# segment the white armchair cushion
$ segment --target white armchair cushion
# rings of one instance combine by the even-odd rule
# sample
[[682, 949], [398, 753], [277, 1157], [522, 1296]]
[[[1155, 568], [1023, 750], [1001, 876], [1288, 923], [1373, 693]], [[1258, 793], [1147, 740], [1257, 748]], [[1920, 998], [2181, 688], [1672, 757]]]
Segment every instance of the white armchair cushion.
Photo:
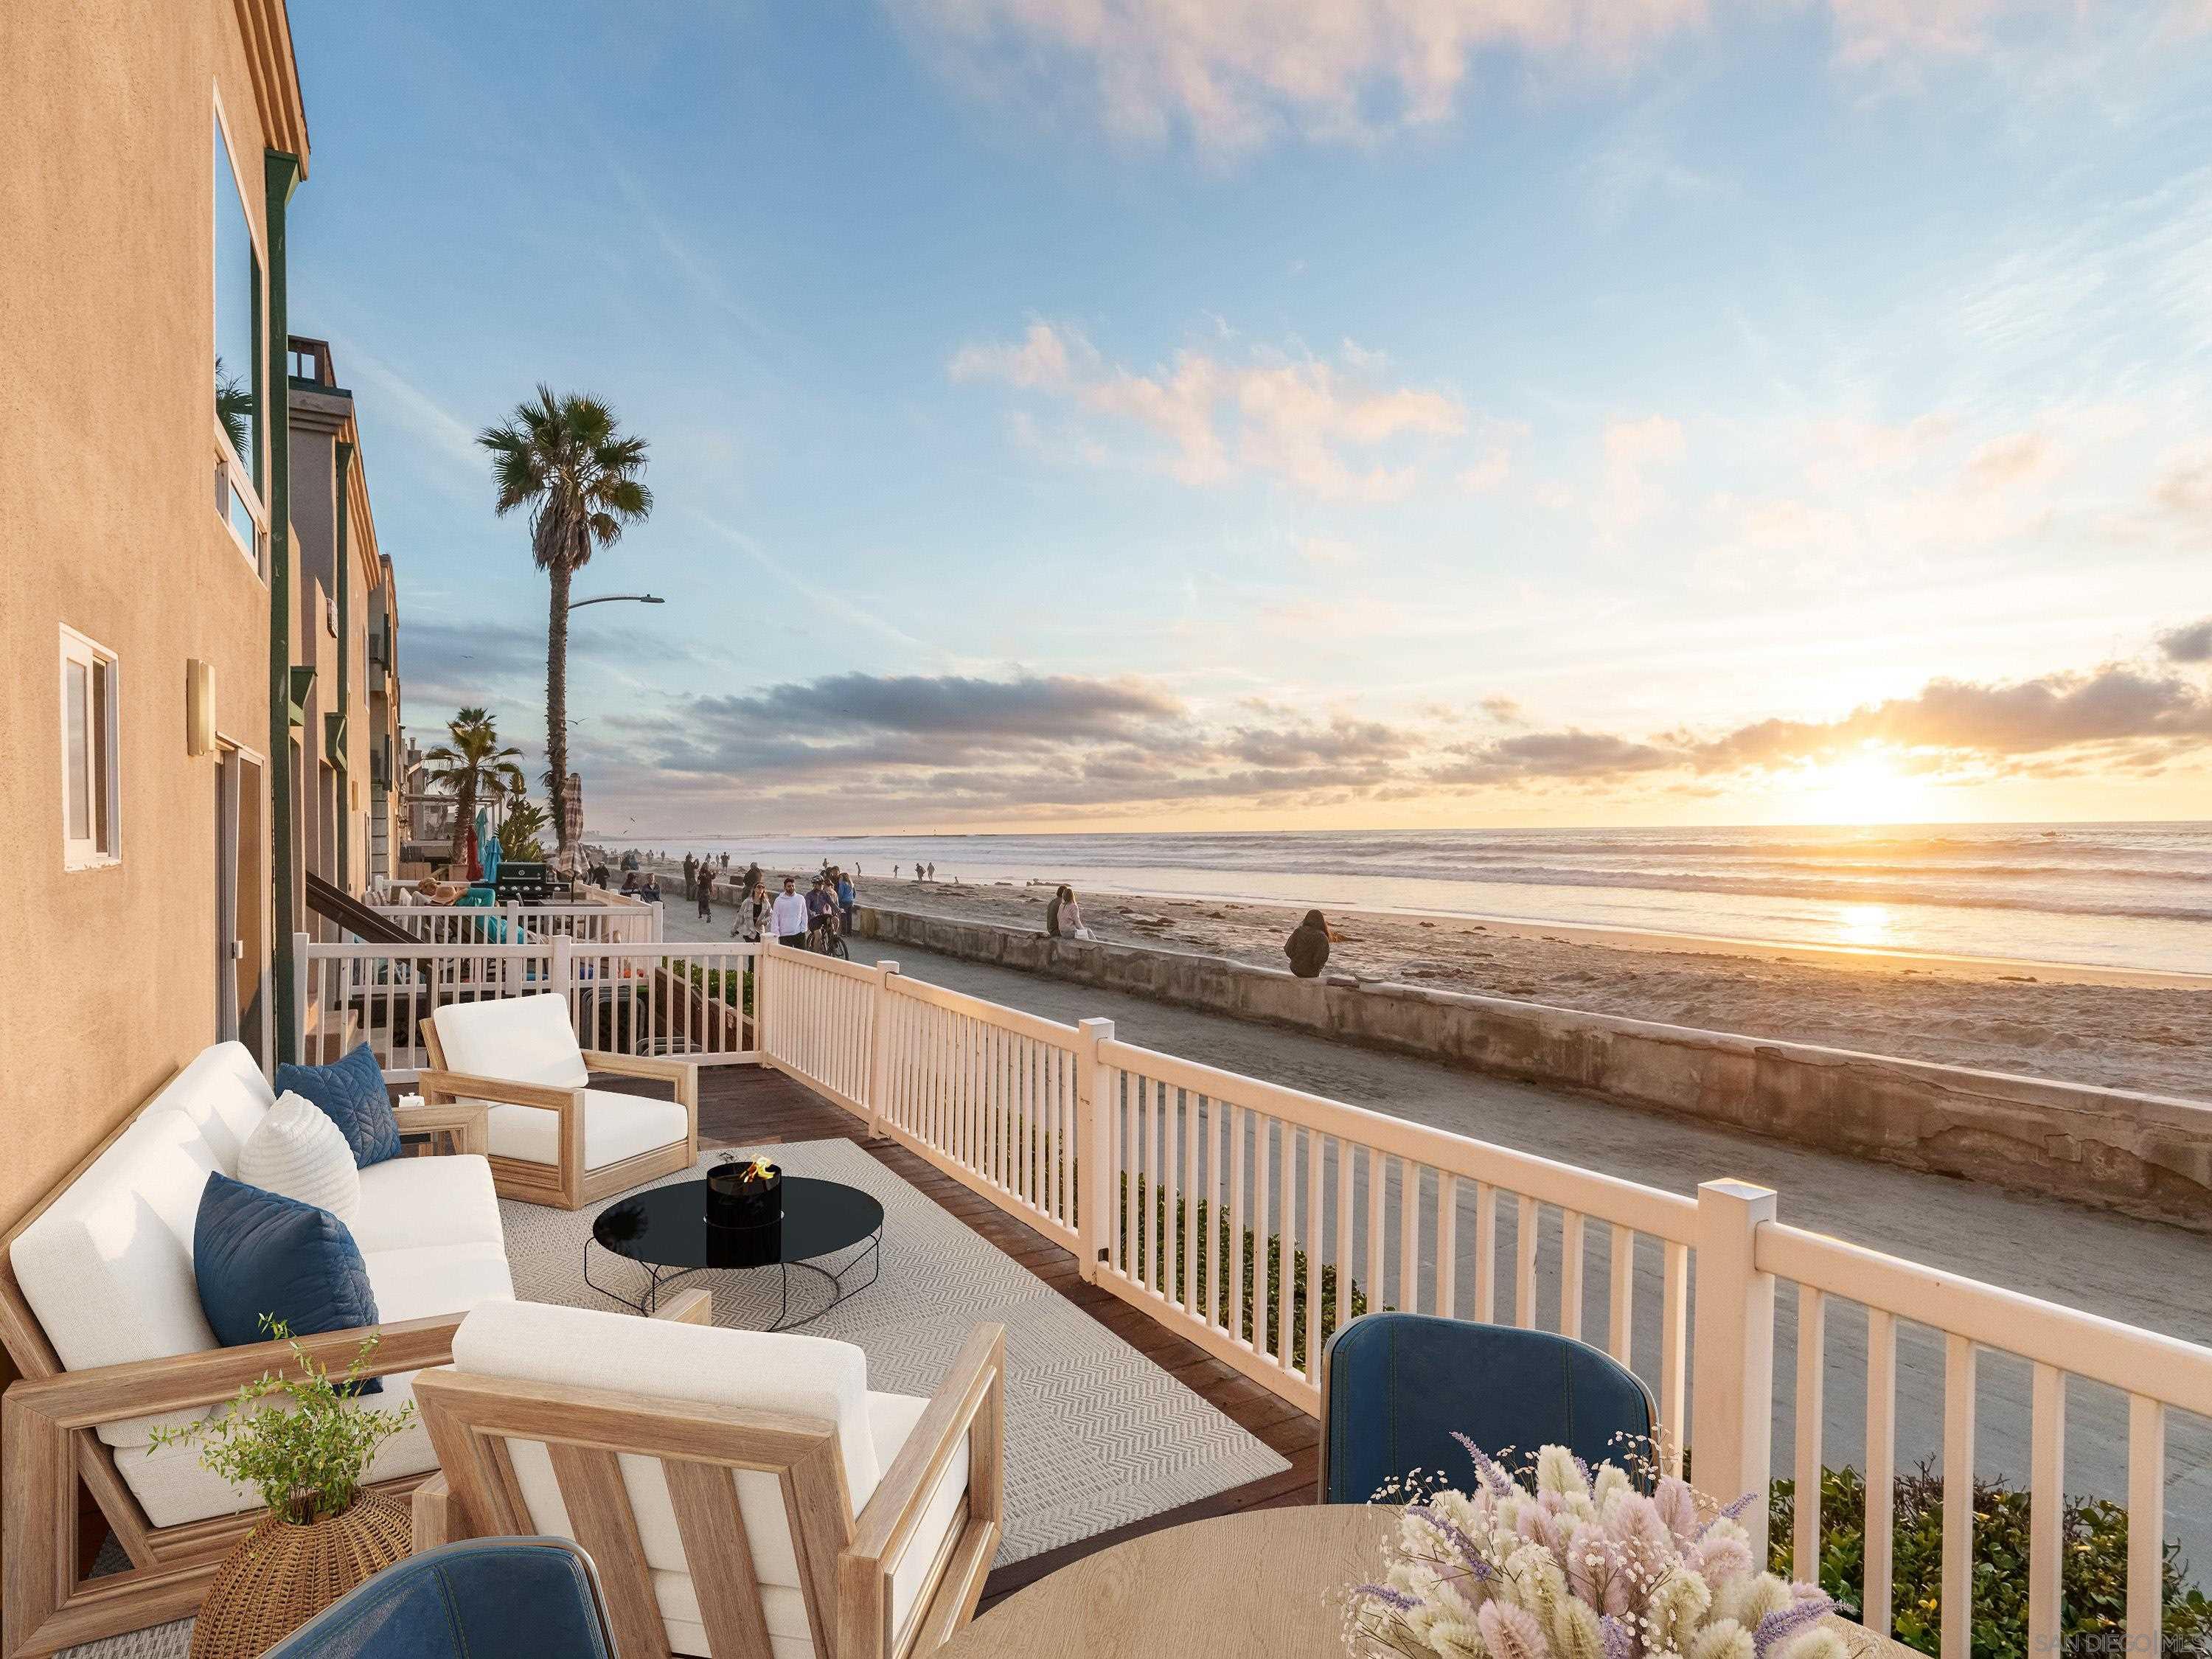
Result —
[[[585, 1108], [585, 1168], [588, 1172], [685, 1139], [689, 1130], [689, 1116], [680, 1103], [622, 1093], [587, 1089], [583, 1091]], [[507, 1103], [492, 1103], [487, 1115], [488, 1148], [494, 1156], [549, 1164], [559, 1162], [559, 1119], [551, 1110]]]
[[459, 1073], [564, 1088], [582, 1087], [589, 1079], [565, 998], [556, 993], [443, 1006], [432, 1015], [447, 1069]]
[[360, 1208], [361, 1176], [347, 1137], [327, 1114], [304, 1097], [289, 1091], [283, 1095], [246, 1141], [239, 1155], [236, 1178], [249, 1184], [329, 1211], [350, 1227]]
[[[529, 1303], [486, 1303], [469, 1313], [454, 1340], [454, 1367], [473, 1376], [593, 1388], [628, 1395], [781, 1412], [835, 1423], [854, 1513], [866, 1504], [927, 1401], [867, 1390], [866, 1354], [850, 1344], [792, 1334], [752, 1333]], [[778, 1659], [799, 1659], [814, 1652], [779, 1482], [765, 1472], [739, 1471], [734, 1476], [773, 1647]], [[684, 1654], [708, 1654], [698, 1599], [659, 1464], [653, 1458], [624, 1455], [620, 1467], [672, 1645]], [[894, 1620], [902, 1623], [958, 1512], [968, 1475], [965, 1455], [954, 1458], [893, 1580]], [[532, 1525], [548, 1533], [574, 1536], [550, 1461], [541, 1443], [514, 1440], [507, 1446]], [[718, 1562], [698, 1570], [727, 1570]]]

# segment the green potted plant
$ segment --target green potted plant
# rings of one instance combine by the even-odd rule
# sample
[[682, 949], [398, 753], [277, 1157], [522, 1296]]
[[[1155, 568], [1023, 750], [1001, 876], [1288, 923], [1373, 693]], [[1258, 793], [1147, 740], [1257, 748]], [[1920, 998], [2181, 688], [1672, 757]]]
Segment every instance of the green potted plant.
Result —
[[191, 1659], [243, 1659], [260, 1653], [375, 1572], [406, 1556], [411, 1545], [410, 1514], [404, 1503], [362, 1487], [365, 1473], [378, 1448], [414, 1420], [414, 1406], [383, 1411], [359, 1403], [360, 1387], [379, 1339], [373, 1334], [362, 1342], [346, 1370], [336, 1376], [317, 1364], [282, 1321], [263, 1317], [270, 1337], [289, 1342], [295, 1363], [282, 1375], [269, 1373], [242, 1388], [226, 1409], [184, 1425], [155, 1429], [152, 1449], [198, 1443], [203, 1466], [228, 1480], [258, 1490], [266, 1512], [219, 1566], [196, 1620]]

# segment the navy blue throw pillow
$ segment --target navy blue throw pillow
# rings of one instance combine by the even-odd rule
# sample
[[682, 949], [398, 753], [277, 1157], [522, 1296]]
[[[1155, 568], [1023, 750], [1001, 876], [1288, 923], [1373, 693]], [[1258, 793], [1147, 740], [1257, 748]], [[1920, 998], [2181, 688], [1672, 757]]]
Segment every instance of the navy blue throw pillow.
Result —
[[[262, 1316], [283, 1321], [297, 1337], [375, 1324], [379, 1316], [362, 1257], [347, 1226], [331, 1212], [234, 1180], [218, 1171], [211, 1173], [198, 1206], [194, 1236], [194, 1270], [204, 1312], [222, 1346], [240, 1346], [269, 1340]], [[381, 1393], [381, 1382], [372, 1377], [357, 1385], [359, 1393]]]
[[336, 1064], [313, 1066], [287, 1063], [279, 1065], [274, 1081], [275, 1093], [296, 1092], [319, 1107], [346, 1136], [359, 1169], [398, 1156], [401, 1150], [400, 1135], [380, 1066], [370, 1046], [365, 1042]]

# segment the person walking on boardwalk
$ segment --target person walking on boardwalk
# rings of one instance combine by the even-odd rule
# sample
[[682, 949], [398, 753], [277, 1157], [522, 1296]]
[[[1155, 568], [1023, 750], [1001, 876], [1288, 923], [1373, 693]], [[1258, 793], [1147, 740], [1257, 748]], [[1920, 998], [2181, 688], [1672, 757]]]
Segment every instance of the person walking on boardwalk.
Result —
[[1287, 937], [1284, 948], [1294, 975], [1305, 979], [1317, 978], [1328, 961], [1330, 951], [1330, 939], [1323, 914], [1316, 908], [1309, 910], [1301, 924]]
[[837, 874], [836, 896], [842, 915], [844, 933], [849, 937], [852, 933], [857, 899], [857, 892], [852, 877], [841, 870]]
[[696, 870], [696, 860], [692, 854], [687, 853], [683, 860], [685, 897], [690, 898], [695, 896], [695, 886]]
[[807, 902], [795, 890], [795, 876], [787, 876], [783, 880], [781, 891], [774, 901], [771, 911], [770, 922], [779, 943], [789, 948], [802, 948], [805, 942], [808, 922]]
[[711, 921], [713, 918], [712, 897], [714, 878], [714, 872], [709, 865], [702, 861], [696, 872], [697, 885], [696, 896], [697, 915], [702, 920]]

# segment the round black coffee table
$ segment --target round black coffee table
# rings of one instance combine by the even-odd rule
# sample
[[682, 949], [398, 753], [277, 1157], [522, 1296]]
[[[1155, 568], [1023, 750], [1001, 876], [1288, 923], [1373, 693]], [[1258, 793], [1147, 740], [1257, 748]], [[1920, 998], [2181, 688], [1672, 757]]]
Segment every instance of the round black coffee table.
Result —
[[[879, 1201], [862, 1190], [832, 1182], [787, 1175], [781, 1182], [782, 1219], [757, 1227], [728, 1227], [708, 1221], [706, 1182], [702, 1178], [657, 1188], [618, 1200], [597, 1215], [583, 1255], [586, 1285], [641, 1314], [652, 1315], [661, 1290], [693, 1273], [709, 1269], [780, 1268], [781, 1309], [770, 1330], [789, 1329], [810, 1322], [875, 1282], [879, 1273], [884, 1211]], [[591, 1279], [591, 1243], [645, 1266], [648, 1277], [642, 1298], [634, 1298]], [[789, 1285], [793, 1267], [826, 1279], [832, 1293], [829, 1304], [799, 1318], [791, 1318]], [[854, 1249], [841, 1265], [824, 1267], [818, 1261]], [[868, 1278], [848, 1285], [846, 1279], [866, 1262]]]

